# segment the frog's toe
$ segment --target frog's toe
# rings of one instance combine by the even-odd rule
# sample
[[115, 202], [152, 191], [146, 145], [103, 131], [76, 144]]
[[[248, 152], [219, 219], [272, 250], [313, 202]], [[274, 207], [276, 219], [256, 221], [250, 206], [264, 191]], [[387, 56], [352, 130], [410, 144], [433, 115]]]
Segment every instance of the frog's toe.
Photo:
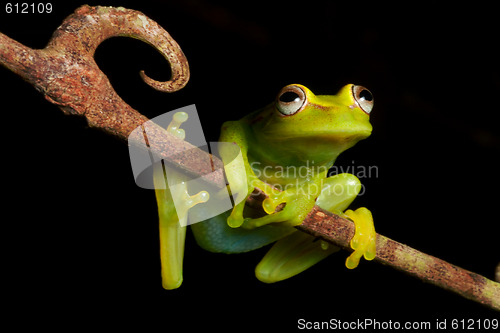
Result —
[[232, 228], [239, 228], [243, 224], [245, 220], [242, 216], [239, 216], [232, 214], [227, 218], [227, 224]]
[[275, 210], [277, 206], [276, 202], [274, 201], [270, 198], [267, 198], [263, 201], [262, 206], [264, 210], [267, 214], [271, 214], [276, 211]]
[[170, 123], [167, 128], [167, 131], [171, 134], [183, 140], [185, 139], [185, 130], [180, 128], [181, 124], [187, 121], [189, 116], [186, 112], [176, 112], [173, 117], [172, 121]]
[[362, 207], [355, 211], [349, 210], [344, 213], [355, 223], [355, 234], [350, 243], [351, 247], [354, 251], [346, 260], [346, 268], [353, 269], [357, 267], [362, 256], [367, 260], [371, 260], [375, 258], [376, 254], [376, 235], [373, 223], [372, 213], [366, 208]]
[[360, 258], [361, 258], [361, 254], [360, 254], [355, 251], [346, 259], [346, 260], [345, 264], [348, 269], [352, 269], [356, 268], [359, 264]]
[[245, 220], [243, 216], [243, 209], [245, 204], [245, 200], [234, 206], [234, 207], [231, 213], [227, 219], [227, 223], [229, 227], [234, 228], [239, 228], [243, 224]]
[[283, 204], [290, 200], [291, 194], [286, 191], [286, 190], [282, 192], [278, 192], [272, 191], [266, 195], [268, 195], [268, 197], [262, 202], [262, 207], [267, 214], [271, 214], [275, 212], [277, 207], [281, 204]]

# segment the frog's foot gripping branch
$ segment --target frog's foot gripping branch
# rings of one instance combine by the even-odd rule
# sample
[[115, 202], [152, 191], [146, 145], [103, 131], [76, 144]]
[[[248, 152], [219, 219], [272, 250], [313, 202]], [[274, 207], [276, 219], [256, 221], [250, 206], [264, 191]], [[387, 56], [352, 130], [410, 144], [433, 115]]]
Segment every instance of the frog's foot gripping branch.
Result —
[[367, 209], [362, 207], [355, 211], [347, 210], [344, 214], [355, 223], [355, 234], [349, 243], [354, 252], [346, 259], [346, 268], [353, 269], [357, 267], [362, 255], [367, 260], [373, 260], [376, 255], [376, 235], [371, 212]]
[[257, 188], [263, 193], [267, 195], [267, 198], [262, 201], [262, 209], [267, 215], [256, 218], [242, 218], [241, 228], [252, 229], [275, 223], [281, 223], [290, 227], [294, 227], [302, 223], [302, 222], [314, 205], [314, 200], [304, 194], [297, 193], [297, 191], [288, 189], [283, 191], [279, 191], [268, 184], [259, 180], [260, 183], [255, 186]]
[[[233, 228], [242, 227], [246, 229], [253, 229], [269, 223], [286, 221], [282, 218], [280, 218], [275, 214], [274, 214], [277, 204], [270, 208], [269, 203], [266, 207], [263, 202], [262, 207], [267, 215], [260, 218], [245, 218], [243, 213], [245, 206], [245, 200], [241, 200], [238, 204], [234, 206], [232, 211], [227, 221], [229, 226]], [[278, 191], [273, 187], [257, 178], [251, 171], [247, 170], [243, 175], [249, 179], [247, 184], [248, 188], [247, 193], [253, 193], [254, 189], [259, 189], [261, 193], [268, 196], [267, 201], [274, 192], [278, 192], [278, 195], [284, 193]], [[229, 183], [232, 190], [235, 187], [230, 179]], [[281, 195], [279, 199], [277, 197], [275, 201], [282, 199], [283, 195]]]

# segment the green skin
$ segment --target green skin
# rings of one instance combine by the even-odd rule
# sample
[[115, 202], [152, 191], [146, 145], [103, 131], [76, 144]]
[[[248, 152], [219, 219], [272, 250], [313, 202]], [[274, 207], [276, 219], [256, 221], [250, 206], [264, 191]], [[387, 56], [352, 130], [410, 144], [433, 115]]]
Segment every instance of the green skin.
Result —
[[[286, 279], [305, 270], [339, 249], [322, 242], [315, 242], [313, 237], [296, 231], [295, 226], [301, 223], [315, 204], [329, 211], [349, 217], [356, 224], [356, 233], [350, 244], [355, 251], [346, 260], [347, 268], [356, 268], [362, 255], [369, 260], [375, 258], [375, 233], [371, 213], [365, 208], [360, 208], [354, 212], [350, 210], [344, 212], [357, 195], [361, 187], [358, 178], [350, 174], [339, 174], [327, 178], [327, 172], [340, 154], [371, 134], [372, 127], [369, 121], [369, 113], [372, 107], [372, 98], [370, 93], [361, 86], [346, 85], [335, 95], [316, 96], [306, 87], [295, 84], [284, 87], [278, 96], [276, 102], [239, 120], [224, 123], [219, 141], [236, 143], [240, 147], [243, 159], [243, 166], [225, 169], [230, 188], [239, 203], [231, 211], [191, 226], [197, 243], [208, 251], [226, 253], [240, 253], [254, 250], [271, 243], [276, 242], [255, 269], [258, 280], [269, 283]], [[177, 277], [164, 276], [164, 288], [171, 289], [178, 287], [182, 281], [182, 249], [175, 248], [178, 244], [165, 244], [171, 253], [177, 253], [174, 260], [162, 259], [164, 270], [180, 272]], [[244, 215], [245, 200], [255, 188], [262, 190], [267, 196], [263, 203], [263, 209], [268, 214], [255, 218]], [[160, 215], [160, 231], [162, 223], [162, 211], [168, 211], [168, 200], [160, 200], [161, 196], [157, 193]], [[282, 210], [275, 212], [276, 206], [286, 203]], [[220, 152], [224, 161], [224, 151]]]

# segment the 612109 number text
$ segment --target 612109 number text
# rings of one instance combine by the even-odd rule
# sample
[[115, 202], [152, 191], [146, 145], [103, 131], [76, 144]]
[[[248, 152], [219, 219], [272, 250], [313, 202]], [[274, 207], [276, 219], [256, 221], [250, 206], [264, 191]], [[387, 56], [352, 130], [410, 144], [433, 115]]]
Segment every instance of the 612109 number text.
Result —
[[8, 14], [49, 14], [53, 11], [53, 7], [51, 3], [7, 3], [5, 6], [5, 12]]

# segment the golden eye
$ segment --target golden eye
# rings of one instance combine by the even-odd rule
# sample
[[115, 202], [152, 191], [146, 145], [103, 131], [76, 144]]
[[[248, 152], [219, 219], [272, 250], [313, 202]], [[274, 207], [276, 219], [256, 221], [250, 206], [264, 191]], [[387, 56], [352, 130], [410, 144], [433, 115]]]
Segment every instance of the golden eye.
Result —
[[304, 91], [299, 87], [294, 85], [290, 85], [283, 88], [278, 95], [276, 102], [276, 106], [280, 113], [285, 116], [289, 116], [294, 114], [303, 109], [306, 104], [307, 99]]
[[357, 85], [353, 85], [352, 88], [352, 93], [357, 104], [365, 113], [370, 114], [373, 108], [374, 103], [374, 99], [372, 94], [369, 90], [362, 86]]

